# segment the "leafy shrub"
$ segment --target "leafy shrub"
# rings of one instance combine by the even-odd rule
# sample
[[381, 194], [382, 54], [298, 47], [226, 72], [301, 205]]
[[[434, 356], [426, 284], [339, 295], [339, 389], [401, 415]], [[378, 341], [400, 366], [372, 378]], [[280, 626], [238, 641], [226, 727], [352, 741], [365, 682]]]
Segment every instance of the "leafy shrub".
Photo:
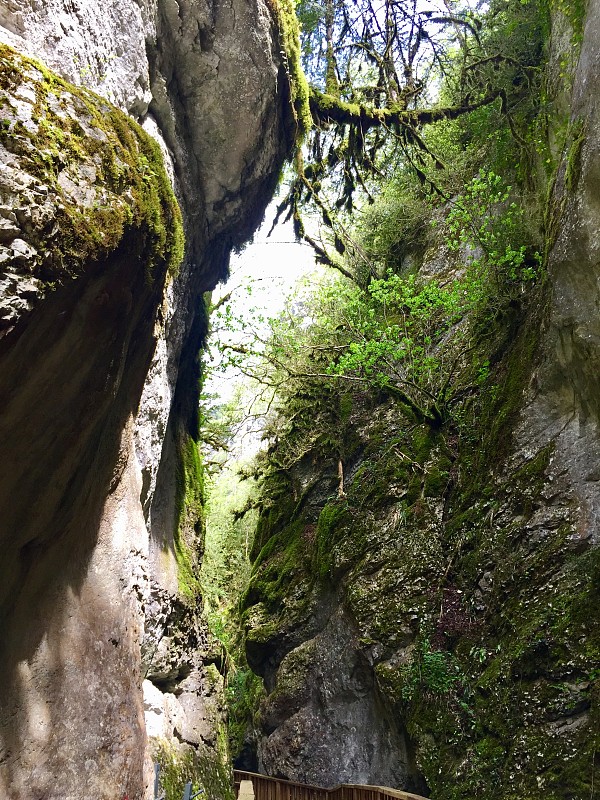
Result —
[[403, 668], [402, 696], [404, 700], [411, 701], [417, 696], [426, 692], [438, 696], [444, 696], [460, 686], [462, 677], [459, 666], [453, 662], [451, 654], [447, 652], [433, 649], [428, 639], [424, 639], [417, 647], [414, 652], [412, 661]]
[[483, 171], [470, 181], [462, 194], [453, 199], [446, 223], [450, 235], [448, 246], [453, 251], [457, 251], [463, 246], [473, 254], [469, 267], [472, 276], [485, 274], [492, 284], [486, 295], [489, 303], [493, 292], [496, 302], [515, 297], [523, 291], [523, 285], [537, 278], [541, 262], [541, 255], [532, 248], [532, 233], [527, 229], [524, 210], [514, 200], [511, 186], [505, 185], [501, 177], [491, 171]]

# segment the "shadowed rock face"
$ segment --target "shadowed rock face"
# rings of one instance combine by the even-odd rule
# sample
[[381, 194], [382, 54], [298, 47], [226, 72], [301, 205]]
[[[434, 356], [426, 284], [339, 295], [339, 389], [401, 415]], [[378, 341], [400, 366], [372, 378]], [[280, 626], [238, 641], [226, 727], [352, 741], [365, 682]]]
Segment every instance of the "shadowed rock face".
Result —
[[[215, 736], [208, 685], [201, 655], [187, 652], [176, 629], [184, 618], [190, 645], [207, 639], [192, 607], [182, 612], [174, 543], [176, 482], [181, 434], [193, 426], [198, 350], [205, 328], [200, 296], [225, 274], [230, 246], [246, 237], [263, 213], [287, 147], [276, 26], [262, 2], [85, 2], [20, 0], [0, 8], [0, 39], [40, 60], [73, 83], [86, 85], [134, 116], [159, 139], [181, 203], [187, 236], [186, 255], [177, 275], [167, 273], [167, 259], [159, 257], [149, 273], [147, 225], [126, 224], [109, 248], [100, 232], [97, 252], [74, 253], [67, 271], [54, 275], [47, 265], [70, 235], [60, 210], [66, 200], [102, 230], [101, 209], [123, 202], [136, 212], [126, 178], [110, 185], [97, 149], [72, 161], [69, 126], [78, 122], [90, 139], [112, 136], [119, 126], [100, 134], [74, 93], [64, 87], [52, 101], [55, 125], [65, 101], [70, 122], [62, 132], [64, 145], [49, 150], [57, 184], [45, 182], [18, 144], [19, 126], [4, 130], [0, 145], [2, 176], [0, 255], [0, 311], [4, 320], [0, 348], [0, 452], [1, 458], [0, 509], [2, 657], [1, 661], [0, 796], [10, 798], [141, 798], [147, 784], [147, 756], [141, 685], [144, 674], [169, 679], [169, 702], [174, 705], [174, 682], [183, 681], [180, 706], [172, 713], [182, 739], [212, 747]], [[29, 69], [17, 78], [9, 51], [3, 50], [2, 69], [13, 78], [3, 83], [12, 122], [37, 127], [36, 93], [44, 78]], [[147, 180], [152, 185], [159, 172], [150, 164]], [[162, 732], [173, 737], [174, 724]]]
[[357, 630], [348, 616], [341, 608], [334, 608], [324, 630], [286, 655], [279, 666], [276, 677], [268, 675], [275, 688], [264, 707], [262, 717], [263, 731], [267, 734], [260, 743], [259, 756], [262, 769], [269, 775], [282, 775], [290, 780], [324, 786], [333, 786], [343, 783], [369, 784], [374, 782], [388, 786], [406, 786], [410, 781], [410, 768], [406, 751], [405, 732], [375, 692], [372, 664], [360, 647]]
[[522, 445], [534, 450], [551, 442], [555, 445], [557, 467], [572, 485], [580, 519], [573, 546], [579, 541], [582, 547], [600, 544], [600, 457], [598, 427], [600, 420], [600, 244], [600, 108], [596, 93], [589, 89], [600, 79], [600, 29], [597, 16], [600, 6], [597, 2], [590, 2], [581, 53], [574, 81], [571, 120], [576, 125], [581, 125], [581, 137], [577, 146], [572, 146], [559, 174], [555, 194], [558, 223], [557, 237], [550, 256], [549, 267], [553, 292], [549, 317], [543, 340], [541, 362], [533, 377], [520, 438]]
[[[137, 497], [137, 478], [122, 449], [132, 438], [132, 421], [153, 344], [148, 322], [153, 313], [152, 293], [145, 289], [143, 264], [130, 265], [124, 253], [99, 266], [86, 285], [59, 290], [37, 309], [15, 346], [9, 350], [10, 336], [3, 341], [2, 446], [4, 464], [2, 507], [3, 585], [9, 589], [3, 604], [2, 730], [3, 762], [0, 780], [5, 797], [45, 796], [72, 797], [80, 780], [100, 797], [111, 797], [124, 786], [133, 796], [140, 791], [144, 743], [143, 716], [140, 697], [139, 638], [144, 625], [138, 598], [143, 586], [139, 555], [144, 551], [143, 518], [131, 499]], [[133, 291], [145, 298], [134, 311]]]

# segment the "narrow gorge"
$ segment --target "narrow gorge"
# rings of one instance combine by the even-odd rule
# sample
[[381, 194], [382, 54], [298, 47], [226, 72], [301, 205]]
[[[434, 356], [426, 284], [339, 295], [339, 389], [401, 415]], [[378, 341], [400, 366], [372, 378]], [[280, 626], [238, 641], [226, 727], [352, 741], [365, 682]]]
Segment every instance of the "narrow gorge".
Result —
[[[258, 0], [0, 0], [0, 507], [1, 565], [0, 800], [149, 800], [157, 761], [172, 799], [190, 779], [213, 800], [233, 798], [232, 766], [311, 785], [370, 784], [412, 791], [435, 800], [595, 800], [600, 782], [600, 437], [600, 0], [493, 0], [489, 4]], [[212, 290], [228, 276], [230, 256], [252, 237], [278, 188], [280, 205], [327, 275], [271, 324], [255, 366], [248, 346], [234, 345], [234, 361], [272, 393], [262, 417], [263, 446], [243, 477], [251, 489], [231, 520], [255, 519], [234, 582], [239, 593], [214, 605], [227, 637], [211, 623], [203, 577], [209, 471], [200, 446], [220, 407], [200, 410]]]

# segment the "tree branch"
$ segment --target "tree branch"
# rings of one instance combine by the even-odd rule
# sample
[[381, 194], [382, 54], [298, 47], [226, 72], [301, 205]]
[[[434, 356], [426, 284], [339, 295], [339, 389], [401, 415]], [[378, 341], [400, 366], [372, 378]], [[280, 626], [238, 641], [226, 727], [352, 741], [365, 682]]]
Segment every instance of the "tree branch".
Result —
[[345, 125], [361, 125], [364, 132], [374, 127], [396, 125], [413, 129], [418, 126], [442, 120], [452, 120], [495, 102], [502, 94], [499, 89], [488, 92], [484, 97], [474, 102], [466, 102], [453, 106], [425, 109], [375, 108], [356, 103], [349, 103], [333, 96], [324, 93], [314, 87], [310, 87], [310, 108], [314, 119], [317, 124], [335, 123]]

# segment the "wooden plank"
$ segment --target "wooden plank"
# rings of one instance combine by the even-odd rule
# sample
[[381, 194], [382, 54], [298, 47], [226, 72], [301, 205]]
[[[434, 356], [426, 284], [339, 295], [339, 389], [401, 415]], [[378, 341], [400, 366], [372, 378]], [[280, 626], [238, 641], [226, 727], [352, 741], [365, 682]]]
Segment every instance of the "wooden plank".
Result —
[[331, 788], [327, 788], [280, 779], [245, 771], [235, 770], [234, 777], [236, 784], [244, 780], [252, 781], [256, 800], [428, 800], [422, 796], [386, 787], [366, 785], [344, 784]]

